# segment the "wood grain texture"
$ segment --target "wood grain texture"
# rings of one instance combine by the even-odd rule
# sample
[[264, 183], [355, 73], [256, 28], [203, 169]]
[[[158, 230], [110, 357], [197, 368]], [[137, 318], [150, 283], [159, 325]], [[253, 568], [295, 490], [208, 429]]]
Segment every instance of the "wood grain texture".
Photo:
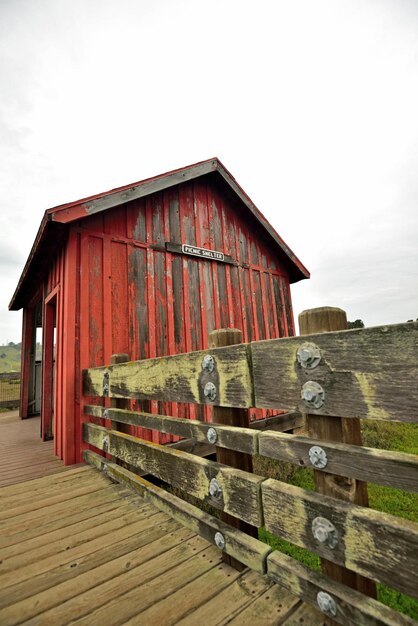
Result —
[[[316, 440], [341, 442], [348, 444], [362, 445], [361, 429], [359, 420], [335, 416], [319, 416], [308, 413], [305, 417], [309, 436]], [[314, 470], [315, 489], [319, 493], [368, 507], [368, 493], [366, 483], [360, 480]], [[303, 311], [299, 316], [300, 333], [305, 336], [313, 332], [318, 333], [347, 330], [347, 316], [344, 310], [334, 307], [322, 307]], [[321, 559], [322, 571], [334, 580], [340, 582], [360, 591], [373, 598], [377, 597], [376, 584], [358, 574], [325, 559]], [[333, 626], [334, 621], [328, 618], [326, 626]]]
[[[309, 380], [319, 383], [325, 391], [325, 403], [320, 409], [309, 409], [309, 414], [414, 422], [418, 422], [418, 365], [416, 357], [418, 348], [418, 322], [328, 333], [251, 343], [251, 347], [255, 392], [255, 406], [260, 407], [308, 411], [300, 397], [302, 385]], [[321, 349], [322, 361], [315, 369], [304, 369], [297, 363], [296, 354], [299, 347], [306, 341], [313, 342]]]
[[331, 595], [337, 606], [337, 615], [333, 618], [336, 622], [345, 626], [412, 626], [416, 624], [415, 620], [396, 612], [372, 598], [368, 598], [358, 591], [349, 588], [317, 572], [312, 571], [297, 561], [282, 553], [275, 551], [268, 556], [267, 563], [267, 571], [269, 576], [287, 590], [299, 596], [305, 601], [318, 608], [317, 599], [318, 592], [325, 592]]
[[[235, 469], [177, 450], [156, 444], [152, 444], [126, 434], [110, 431], [96, 425], [84, 423], [83, 430], [85, 442], [151, 474], [185, 492], [207, 502], [215, 507], [256, 526], [261, 526], [263, 522], [261, 508], [260, 485], [264, 478]], [[222, 488], [222, 495], [218, 498], [209, 495], [209, 486], [211, 479], [216, 479]]]
[[215, 545], [215, 532], [221, 532], [225, 539], [225, 546], [224, 551], [247, 566], [261, 573], [266, 573], [266, 559], [271, 550], [269, 546], [258, 540], [226, 524], [217, 518], [188, 503], [176, 496], [154, 485], [148, 481], [90, 451], [85, 451], [84, 457], [87, 462], [106, 473], [111, 479], [128, 485], [160, 510], [168, 514], [183, 525], [192, 530], [214, 545]]
[[[210, 351], [203, 351], [131, 362], [107, 367], [100, 367], [83, 370], [83, 393], [87, 396], [103, 396], [103, 377], [108, 371], [109, 381], [109, 396], [112, 397], [199, 403], [248, 408], [253, 405], [252, 390], [248, 360], [247, 345], [242, 344], [225, 348], [215, 348]], [[215, 361], [215, 369], [210, 373], [202, 370], [202, 359], [207, 354], [211, 354]], [[205, 384], [211, 381], [216, 387], [216, 398], [213, 402], [204, 395]]]
[[[208, 443], [207, 433], [210, 428], [216, 429], [217, 438], [216, 445], [223, 448], [229, 448], [250, 454], [258, 454], [258, 434], [253, 428], [243, 428], [227, 426], [217, 423], [206, 423], [195, 420], [148, 413], [114, 409], [105, 409], [96, 405], [87, 405], [84, 413], [97, 417], [102, 417], [105, 410], [107, 410], [108, 418], [120, 424], [128, 424], [156, 430], [165, 433], [195, 440], [200, 443]], [[119, 428], [114, 429], [126, 432]]]
[[303, 467], [312, 467], [309, 457], [310, 447], [319, 445], [325, 452], [327, 456], [327, 466], [322, 470], [316, 468], [316, 472], [328, 473], [361, 480], [408, 491], [418, 492], [418, 457], [414, 455], [334, 442], [330, 442], [307, 437], [267, 431], [259, 434], [259, 454], [268, 457], [290, 462]]
[[[331, 562], [390, 586], [414, 597], [418, 597], [418, 572], [416, 568], [418, 553], [418, 525], [385, 513], [372, 510], [292, 486], [269, 478], [261, 486], [266, 529], [290, 542], [313, 551], [317, 554]], [[315, 539], [312, 529], [312, 523], [316, 517], [325, 518], [333, 523], [336, 529], [338, 542], [333, 549]]]
[[[253, 471], [252, 452], [244, 451], [238, 451], [231, 446], [222, 447], [217, 445], [216, 452], [217, 462], [252, 473]], [[225, 407], [214, 407], [213, 412], [213, 418], [214, 422], [227, 425], [235, 429], [239, 429], [244, 431], [248, 430], [248, 413], [244, 409]], [[209, 336], [209, 348], [217, 348], [239, 344], [242, 340], [243, 334], [241, 330], [232, 328], [225, 328], [212, 331]], [[256, 526], [252, 526], [238, 518], [234, 518], [224, 511], [221, 515], [224, 522], [253, 537], [258, 537], [258, 530]], [[224, 555], [222, 560], [239, 571], [244, 569], [245, 564], [234, 558], [229, 555]], [[255, 433], [251, 433], [253, 442], [257, 441]]]

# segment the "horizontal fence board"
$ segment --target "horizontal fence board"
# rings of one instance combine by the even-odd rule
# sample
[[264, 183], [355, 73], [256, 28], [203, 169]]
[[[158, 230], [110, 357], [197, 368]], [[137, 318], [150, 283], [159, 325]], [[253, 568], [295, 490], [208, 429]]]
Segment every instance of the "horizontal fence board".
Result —
[[282, 432], [287, 431], [304, 426], [304, 416], [299, 412], [292, 412], [273, 416], [262, 419], [257, 419], [251, 422], [250, 423], [249, 427], [258, 430], [272, 430]]
[[[251, 344], [254, 383], [255, 407], [297, 410], [310, 414], [414, 422], [418, 422], [418, 322], [404, 324], [326, 333], [306, 336], [255, 342]], [[298, 349], [304, 342], [312, 342], [321, 349], [321, 363], [313, 369], [304, 369], [297, 363], [296, 354]], [[302, 385], [309, 380], [319, 383], [325, 391], [324, 405], [319, 408], [308, 408], [301, 399]]]
[[271, 552], [271, 548], [267, 545], [226, 524], [220, 520], [181, 499], [173, 494], [159, 488], [148, 481], [90, 451], [84, 451], [84, 457], [87, 462], [106, 473], [111, 480], [116, 480], [123, 484], [127, 484], [158, 508], [215, 545], [215, 532], [220, 532], [225, 540], [225, 552], [252, 569], [264, 574], [266, 570], [266, 563], [267, 555]]
[[320, 441], [306, 437], [271, 431], [260, 432], [255, 428], [240, 428], [212, 423], [204, 423], [199, 421], [154, 414], [101, 407], [96, 405], [85, 405], [85, 414], [101, 418], [105, 417], [113, 421], [156, 430], [200, 443], [208, 443], [207, 434], [209, 428], [214, 428], [217, 434], [216, 446], [252, 454], [256, 454], [293, 463], [300, 466], [313, 468], [309, 458], [309, 451], [312, 446], [321, 446], [327, 456], [327, 465], [321, 471], [404, 490], [418, 492], [418, 457], [414, 455], [340, 443]]
[[201, 443], [208, 443], [207, 432], [211, 428], [216, 430], [216, 446], [236, 450], [250, 454], [258, 454], [258, 432], [249, 428], [228, 427], [220, 424], [199, 422], [200, 421], [154, 414], [116, 409], [107, 409], [93, 405], [87, 405], [84, 413], [98, 417], [106, 417], [113, 421], [142, 427], [173, 435], [195, 440]]
[[[415, 597], [418, 597], [418, 572], [416, 566], [418, 555], [418, 525], [391, 515], [355, 505], [296, 487], [269, 478], [261, 485], [265, 525], [267, 530], [292, 543], [312, 551], [324, 558]], [[331, 521], [336, 528], [338, 541], [334, 548], [318, 541], [313, 535], [312, 526], [314, 519], [319, 517]]]
[[[104, 381], [108, 380], [108, 396], [115, 398], [131, 398], [220, 405], [225, 406], [248, 408], [254, 405], [248, 358], [248, 348], [245, 343], [231, 346], [202, 351], [112, 365], [106, 367], [92, 368], [83, 370], [83, 392], [85, 396], [100, 396], [107, 395], [104, 391]], [[210, 354], [214, 360], [214, 368], [211, 373], [202, 368], [203, 357]], [[216, 389], [216, 397], [212, 400], [205, 396], [204, 390], [207, 383], [212, 383]]]
[[[108, 430], [100, 426], [86, 423], [83, 426], [83, 434], [85, 442], [153, 475], [190, 495], [203, 500], [215, 507], [256, 526], [263, 525], [260, 485], [264, 478], [249, 473], [222, 465], [178, 450], [144, 441], [129, 435]], [[208, 494], [211, 479], [216, 479], [222, 488], [222, 495], [219, 499]]]
[[327, 455], [327, 465], [323, 468], [315, 468], [316, 470], [366, 481], [407, 491], [418, 492], [418, 456], [414, 455], [334, 442], [320, 441], [306, 437], [266, 431], [259, 434], [259, 454], [268, 457], [290, 462], [299, 466], [314, 468], [309, 457], [309, 451], [312, 446], [320, 446]]
[[318, 572], [314, 572], [290, 557], [275, 550], [267, 558], [267, 574], [280, 585], [291, 592], [299, 596], [306, 602], [318, 607], [317, 596], [319, 592], [325, 592], [331, 595], [336, 604], [337, 615], [332, 618], [337, 622], [345, 626], [406, 626], [416, 626], [416, 621], [393, 610], [383, 604], [329, 578]]

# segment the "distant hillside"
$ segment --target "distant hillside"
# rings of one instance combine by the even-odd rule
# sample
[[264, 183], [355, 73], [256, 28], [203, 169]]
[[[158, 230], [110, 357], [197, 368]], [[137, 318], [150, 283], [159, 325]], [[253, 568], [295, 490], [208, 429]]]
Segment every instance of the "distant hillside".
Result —
[[15, 344], [11, 343], [7, 345], [0, 346], [0, 372], [5, 372], [20, 371], [21, 344]]
[[[9, 344], [0, 346], [0, 373], [7, 372], [20, 371], [21, 363], [21, 343], [16, 343], [10, 342]], [[36, 343], [36, 360], [41, 360], [42, 354], [42, 347], [41, 343]]]

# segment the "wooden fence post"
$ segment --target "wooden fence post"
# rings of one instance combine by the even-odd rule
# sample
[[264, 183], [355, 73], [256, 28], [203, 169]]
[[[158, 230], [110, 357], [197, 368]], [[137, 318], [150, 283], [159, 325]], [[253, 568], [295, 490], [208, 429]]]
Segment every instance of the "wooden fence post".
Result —
[[[252, 455], [224, 448], [217, 447], [216, 452], [217, 462], [252, 473], [253, 469]], [[213, 421], [217, 423], [222, 424], [239, 427], [248, 427], [248, 411], [244, 409], [240, 409], [225, 407], [215, 407], [213, 409]], [[242, 331], [234, 328], [229, 328], [212, 331], [209, 335], [209, 348], [220, 347], [241, 343], [243, 339]], [[221, 520], [253, 537], [258, 537], [258, 528], [225, 513], [221, 513]], [[223, 552], [223, 561], [241, 572], [246, 566], [234, 558]]]
[[[306, 419], [309, 436], [319, 440], [340, 442], [357, 445], [362, 445], [360, 420], [330, 416], [319, 416], [307, 414]], [[367, 484], [361, 480], [351, 479], [314, 470], [316, 492], [367, 507], [368, 501]], [[299, 316], [299, 323], [300, 335], [304, 335], [348, 329], [346, 313], [342, 309], [331, 307], [322, 307], [303, 311]], [[371, 597], [376, 598], [376, 586], [374, 582], [343, 567], [321, 558], [323, 572], [332, 579], [358, 590]]]

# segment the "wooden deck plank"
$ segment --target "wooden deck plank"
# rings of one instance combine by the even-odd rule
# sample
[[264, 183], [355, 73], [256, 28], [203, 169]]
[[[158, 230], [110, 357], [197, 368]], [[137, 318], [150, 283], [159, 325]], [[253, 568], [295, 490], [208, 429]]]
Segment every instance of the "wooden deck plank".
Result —
[[109, 521], [118, 517], [127, 511], [131, 511], [135, 508], [135, 504], [130, 503], [122, 504], [118, 498], [113, 504], [107, 505], [102, 505], [99, 510], [95, 507], [91, 510], [91, 515], [85, 515], [75, 516], [73, 522], [37, 536], [22, 540], [1, 549], [1, 553], [3, 565], [7, 559], [30, 551], [48, 544], [52, 544], [59, 540], [65, 540], [66, 544], [77, 534], [101, 524], [105, 521]]
[[303, 623], [307, 626], [325, 626], [326, 623], [324, 615], [313, 607], [305, 603], [301, 603], [295, 612], [294, 612], [282, 622], [279, 623], [284, 626], [301, 626]]
[[[63, 488], [67, 489], [75, 485], [82, 485], [91, 480], [91, 476], [85, 473], [72, 475], [68, 476], [69, 472], [65, 472], [57, 475], [66, 477], [66, 480], [59, 481], [55, 476], [46, 483], [38, 486], [36, 483], [38, 479], [31, 481], [27, 481], [33, 486], [23, 491], [16, 493], [11, 492], [6, 495], [1, 495], [2, 489], [0, 489], [0, 502], [2, 507], [15, 506], [19, 505], [19, 503], [24, 502], [29, 498], [33, 500], [41, 498], [46, 495], [51, 496], [62, 491]], [[19, 483], [20, 486], [26, 483]], [[110, 484], [108, 480], [106, 484]]]
[[[265, 577], [251, 570], [245, 570], [242, 576], [235, 581], [225, 589], [182, 619], [177, 622], [183, 626], [194, 626], [197, 624], [214, 624], [227, 623], [256, 599], [261, 594], [272, 587], [272, 582]], [[267, 622], [266, 625], [277, 623], [273, 620]]]
[[24, 502], [20, 502], [17, 506], [12, 506], [6, 501], [4, 505], [6, 507], [0, 513], [0, 526], [10, 518], [18, 518], [19, 516], [29, 512], [35, 512], [53, 505], [67, 501], [70, 497], [75, 498], [98, 491], [108, 486], [108, 482], [103, 475], [102, 480], [95, 480], [83, 481], [82, 484], [77, 483], [73, 483], [71, 487], [65, 491], [61, 490], [55, 494], [45, 494], [32, 500], [32, 496]]
[[50, 519], [54, 516], [60, 516], [65, 512], [73, 510], [77, 507], [83, 507], [93, 502], [94, 495], [99, 495], [101, 491], [105, 491], [110, 488], [98, 485], [95, 490], [85, 494], [72, 497], [64, 502], [57, 503], [41, 509], [37, 509], [20, 515], [13, 519], [4, 521], [0, 523], [1, 533], [6, 532], [8, 527], [13, 531], [17, 529], [26, 529], [28, 522], [35, 522], [38, 524], [42, 524], [44, 520]]
[[[6, 558], [2, 552], [2, 561], [0, 565], [0, 576], [5, 573], [14, 571], [26, 566], [34, 562], [38, 563], [41, 560], [53, 555], [59, 556], [61, 552], [70, 550], [80, 545], [119, 529], [141, 518], [141, 514], [131, 508], [127, 505], [122, 504], [113, 515], [105, 514], [100, 520], [92, 525], [91, 520], [86, 529], [86, 522], [77, 525], [73, 528], [71, 534], [66, 533], [54, 541], [50, 536], [50, 540], [42, 545], [37, 545], [31, 549], [19, 554], [13, 554]], [[147, 519], [151, 516], [147, 510], [145, 518]]]
[[[118, 596], [106, 604], [106, 597], [101, 595], [100, 609], [74, 622], [82, 626], [94, 626], [101, 623], [106, 616], [108, 626], [114, 626], [125, 623], [127, 619], [139, 612], [152, 606], [163, 598], [169, 598], [173, 593], [186, 587], [189, 582], [200, 576], [205, 572], [210, 571], [221, 564], [221, 554], [199, 537], [195, 537], [184, 546], [180, 554], [173, 551], [151, 561], [139, 570], [135, 588], [132, 588], [132, 580], [119, 581], [120, 589], [128, 583], [130, 590]], [[160, 623], [165, 623], [165, 615], [160, 614]], [[197, 546], [195, 552], [188, 549], [193, 544]], [[144, 620], [143, 624], [149, 623]], [[95, 593], [95, 603], [97, 601]]]
[[[144, 602], [148, 607], [150, 593], [155, 589], [155, 594], [162, 593], [170, 593], [166, 589], [167, 581], [160, 576], [169, 575], [172, 569], [176, 570], [173, 576], [172, 585], [181, 584], [190, 574], [187, 564], [193, 563], [195, 554], [201, 554], [207, 546], [205, 541], [195, 536], [185, 541], [178, 543], [175, 530], [170, 542], [174, 545], [168, 547], [163, 553], [133, 568], [129, 567], [122, 573], [97, 586], [95, 586], [65, 602], [61, 602], [52, 609], [41, 614], [36, 621], [28, 621], [27, 626], [36, 624], [44, 626], [53, 626], [70, 622], [90, 623], [95, 625], [104, 623], [108, 626], [115, 622], [123, 624], [125, 613], [129, 610], [130, 602]], [[193, 576], [199, 567], [194, 566]]]
[[203, 604], [227, 587], [240, 577], [241, 573], [224, 563], [219, 563], [221, 564], [214, 567], [159, 601], [154, 603], [147, 609], [137, 614], [126, 622], [125, 626], [130, 626], [146, 624], [149, 626], [160, 626], [162, 617], [164, 615], [164, 624], [168, 625], [177, 624], [180, 619], [197, 607]]
[[[269, 592], [274, 599], [272, 611], [275, 617], [281, 617], [276, 605], [280, 594], [282, 613], [290, 605], [296, 615], [301, 602], [286, 591], [276, 592], [276, 586], [254, 571], [238, 572], [221, 563], [221, 552], [179, 522], [150, 504], [124, 485], [111, 483], [106, 476], [87, 466], [67, 468], [53, 456], [53, 443], [39, 441], [39, 419], [21, 421], [12, 413], [6, 418], [0, 416], [0, 545], [2, 552], [0, 567], [0, 625], [13, 626], [22, 623], [41, 626], [62, 626], [75, 623], [108, 626], [115, 624], [174, 624], [187, 619], [194, 625], [202, 614], [206, 624], [255, 622], [262, 613], [262, 598]], [[273, 622], [258, 620], [259, 626]], [[306, 619], [308, 614], [302, 612], [299, 617]]]
[[11, 495], [28, 492], [43, 487], [49, 488], [48, 486], [52, 487], [56, 484], [63, 483], [67, 480], [69, 480], [76, 474], [89, 471], [88, 466], [82, 465], [84, 466], [68, 467], [65, 472], [59, 473], [57, 472], [54, 477], [54, 481], [52, 483], [50, 476], [38, 477], [19, 483], [18, 485], [4, 486], [0, 489], [0, 500]]
[[[173, 520], [168, 520], [156, 529], [152, 528], [141, 534], [140, 540], [135, 542], [131, 539], [127, 549], [126, 551], [116, 558], [109, 560], [109, 555], [105, 554], [102, 564], [98, 564], [97, 553], [93, 559], [86, 559], [87, 564], [92, 567], [84, 568], [84, 572], [62, 578], [62, 582], [56, 584], [56, 578], [52, 588], [47, 586], [44, 590], [12, 603], [0, 612], [1, 623], [10, 626], [42, 614], [42, 618], [38, 623], [47, 624], [49, 619], [52, 625], [60, 622], [53, 622], [59, 618], [57, 606], [79, 596], [88, 590], [93, 589], [126, 573], [130, 573], [145, 563], [172, 548], [175, 541], [179, 544], [192, 538], [192, 533], [186, 529], [182, 528]], [[83, 567], [83, 563], [79, 561], [77, 569], [78, 573]]]
[[40, 438], [40, 417], [35, 417], [23, 420], [18, 417], [18, 411], [0, 415], [1, 440], [0, 445], [0, 487], [30, 480], [35, 478], [68, 471], [63, 462], [54, 456], [53, 441], [43, 442]]
[[68, 526], [79, 520], [94, 517], [109, 508], [120, 507], [122, 489], [110, 486], [95, 494], [91, 500], [91, 508], [80, 508], [74, 513], [74, 506], [68, 507], [62, 510], [60, 516], [55, 516], [52, 519], [48, 516], [39, 523], [39, 518], [36, 524], [31, 525], [26, 521], [18, 525], [11, 524], [7, 529], [4, 529], [0, 535], [0, 548], [12, 545], [33, 538], [42, 536], [54, 530]]
[[13, 586], [20, 582], [24, 581], [62, 565], [69, 564], [76, 559], [99, 550], [107, 547], [110, 554], [112, 545], [122, 539], [132, 536], [158, 524], [166, 520], [163, 514], [158, 513], [154, 515], [147, 516], [142, 520], [130, 523], [115, 531], [111, 531], [97, 538], [85, 542], [81, 545], [64, 552], [64, 554], [54, 554], [34, 563], [30, 563], [10, 573], [0, 574], [0, 599], [3, 595], [9, 586]]
[[[301, 604], [300, 599], [294, 596], [289, 595], [287, 591], [277, 585], [273, 585], [257, 596], [255, 600], [241, 611], [231, 620], [227, 623], [233, 626], [265, 626], [271, 623], [277, 625], [287, 623], [286, 621]], [[310, 626], [310, 622], [306, 622], [306, 626]]]

